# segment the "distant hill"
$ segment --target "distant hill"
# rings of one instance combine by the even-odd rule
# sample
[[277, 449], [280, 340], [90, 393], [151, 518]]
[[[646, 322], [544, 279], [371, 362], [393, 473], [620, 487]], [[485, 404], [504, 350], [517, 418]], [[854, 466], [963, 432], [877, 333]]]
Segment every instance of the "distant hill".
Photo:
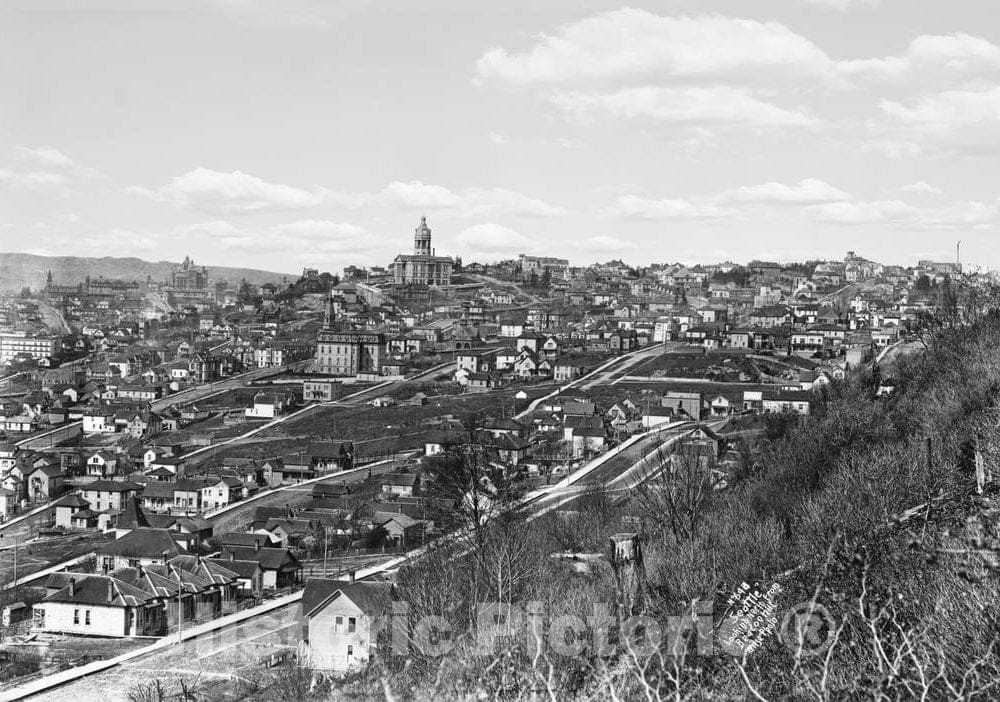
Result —
[[[0, 253], [0, 291], [18, 291], [27, 286], [35, 290], [44, 287], [47, 273], [51, 270], [54, 284], [70, 285], [83, 282], [87, 276], [145, 281], [149, 275], [156, 282], [168, 281], [171, 272], [179, 263], [167, 261], [150, 262], [136, 258], [56, 256], [52, 257], [19, 253]], [[290, 281], [298, 279], [298, 273], [282, 273], [255, 269], [207, 266], [209, 277], [213, 280], [228, 280], [235, 284], [244, 278], [253, 285], [268, 282], [280, 282], [284, 277]]]

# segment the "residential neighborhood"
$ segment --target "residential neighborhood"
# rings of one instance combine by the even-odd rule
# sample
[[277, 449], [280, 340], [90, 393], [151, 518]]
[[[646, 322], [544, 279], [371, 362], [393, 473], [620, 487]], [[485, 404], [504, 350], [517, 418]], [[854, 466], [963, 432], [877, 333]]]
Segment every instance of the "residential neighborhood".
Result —
[[[317, 667], [342, 672], [359, 669], [376, 653], [371, 625], [391, 589], [391, 581], [350, 582], [356, 563], [377, 562], [434, 541], [455, 528], [460, 510], [444, 496], [439, 465], [467, 451], [533, 488], [544, 488], [672, 427], [697, 426], [715, 442], [710, 464], [721, 485], [741, 461], [726, 433], [771, 415], [807, 417], [833, 386], [918, 337], [934, 291], [962, 273], [955, 264], [926, 261], [907, 269], [874, 263], [851, 252], [841, 261], [786, 266], [768, 261], [706, 265], [656, 264], [638, 270], [616, 260], [577, 269], [564, 260], [523, 257], [488, 265], [451, 263], [427, 253], [431, 234], [426, 218], [416, 228], [415, 253], [382, 270], [344, 269], [342, 277], [305, 270], [301, 279], [255, 289], [210, 280], [188, 260], [166, 281], [50, 281], [30, 298], [8, 298], [11, 352], [5, 359], [0, 517], [40, 550], [74, 542], [65, 568], [49, 568], [23, 586], [33, 594], [29, 630], [41, 636], [160, 637], [304, 588], [302, 653]], [[59, 311], [73, 333], [46, 337], [33, 311], [43, 304]], [[171, 311], [146, 314], [151, 300]], [[33, 346], [16, 339], [49, 339]]]

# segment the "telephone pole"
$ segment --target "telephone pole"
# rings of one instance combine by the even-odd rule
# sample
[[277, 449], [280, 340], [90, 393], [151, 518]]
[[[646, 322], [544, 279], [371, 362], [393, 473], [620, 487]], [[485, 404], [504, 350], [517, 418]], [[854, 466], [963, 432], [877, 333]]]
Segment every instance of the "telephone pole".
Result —
[[329, 539], [328, 529], [326, 525], [323, 525], [324, 540], [323, 563], [323, 576], [324, 578], [328, 577], [328, 559], [327, 559]]
[[176, 573], [178, 580], [178, 645], [182, 643], [183, 617], [182, 588], [183, 582], [179, 573]]

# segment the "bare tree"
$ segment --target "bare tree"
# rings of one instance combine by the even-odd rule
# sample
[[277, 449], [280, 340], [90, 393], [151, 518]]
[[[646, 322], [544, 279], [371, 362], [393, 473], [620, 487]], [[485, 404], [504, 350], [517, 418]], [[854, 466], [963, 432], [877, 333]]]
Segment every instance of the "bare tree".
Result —
[[687, 542], [695, 537], [714, 489], [721, 481], [714, 471], [715, 458], [710, 447], [697, 442], [684, 442], [673, 450], [661, 449], [654, 458], [655, 474], [636, 491], [636, 498], [645, 521], [653, 525], [661, 534], [670, 536], [677, 542]]

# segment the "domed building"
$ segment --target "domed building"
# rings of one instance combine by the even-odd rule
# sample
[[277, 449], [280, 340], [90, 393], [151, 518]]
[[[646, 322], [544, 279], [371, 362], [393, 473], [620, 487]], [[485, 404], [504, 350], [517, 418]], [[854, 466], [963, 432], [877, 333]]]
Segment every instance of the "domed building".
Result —
[[436, 256], [431, 244], [431, 229], [427, 226], [426, 217], [421, 217], [420, 223], [415, 230], [413, 254], [399, 254], [392, 263], [393, 281], [396, 285], [408, 285], [412, 284], [434, 286], [447, 285], [451, 283], [455, 262], [451, 257], [444, 256], [440, 257]]

